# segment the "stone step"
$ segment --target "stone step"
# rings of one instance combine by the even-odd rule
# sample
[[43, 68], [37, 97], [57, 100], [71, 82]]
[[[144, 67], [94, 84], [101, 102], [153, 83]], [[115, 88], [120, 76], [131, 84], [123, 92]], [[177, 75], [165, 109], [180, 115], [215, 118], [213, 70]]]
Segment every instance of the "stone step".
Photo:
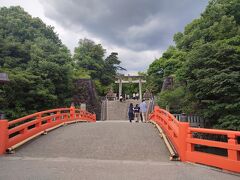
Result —
[[139, 101], [135, 100], [127, 100], [122, 102], [118, 101], [108, 101], [107, 104], [107, 120], [128, 120], [128, 108], [131, 102], [132, 104], [133, 102], [134, 107], [136, 104], [139, 104]]

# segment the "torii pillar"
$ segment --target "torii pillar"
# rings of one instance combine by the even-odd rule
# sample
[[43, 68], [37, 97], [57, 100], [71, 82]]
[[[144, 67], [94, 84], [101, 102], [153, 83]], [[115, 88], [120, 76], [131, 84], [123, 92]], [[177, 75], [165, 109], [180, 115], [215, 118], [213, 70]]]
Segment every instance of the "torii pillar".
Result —
[[123, 79], [119, 78], [119, 100], [121, 95], [123, 96], [122, 93], [122, 80]]
[[140, 77], [139, 82], [139, 97], [142, 102], [142, 81]]

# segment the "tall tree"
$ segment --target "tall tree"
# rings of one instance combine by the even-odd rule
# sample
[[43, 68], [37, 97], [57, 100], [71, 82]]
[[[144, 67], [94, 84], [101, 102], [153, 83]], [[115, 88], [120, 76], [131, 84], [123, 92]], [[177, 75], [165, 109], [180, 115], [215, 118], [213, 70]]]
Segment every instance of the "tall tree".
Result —
[[60, 107], [70, 104], [71, 98], [72, 75], [71, 68], [71, 56], [69, 50], [63, 45], [51, 26], [47, 26], [38, 18], [33, 18], [20, 7], [12, 7], [8, 8], [4, 7], [0, 9], [0, 71], [9, 73], [10, 81], [11, 82], [1, 87], [0, 102], [0, 109], [6, 113], [8, 119], [13, 119], [34, 112], [51, 108]]
[[126, 70], [120, 66], [121, 61], [118, 58], [118, 53], [114, 52], [112, 52], [105, 60], [104, 58], [106, 51], [102, 46], [101, 44], [97, 44], [93, 41], [88, 39], [81, 39], [79, 42], [78, 47], [75, 48], [74, 54], [73, 58], [76, 66], [76, 71], [83, 70], [89, 74], [90, 78], [92, 78], [95, 82], [96, 87], [99, 94], [100, 95], [106, 95], [107, 90], [108, 90], [110, 85], [114, 82], [116, 74], [118, 70]]
[[176, 43], [176, 48], [180, 55], [181, 56], [173, 56], [164, 60], [165, 64], [171, 65], [173, 62], [174, 66], [168, 66], [164, 73], [169, 70], [171, 75], [172, 70], [176, 71], [175, 76], [180, 82], [181, 86], [184, 86], [185, 93], [190, 94], [190, 99], [186, 96], [184, 97], [188, 104], [194, 102], [195, 105], [192, 105], [192, 111], [194, 110], [193, 106], [198, 107], [195, 110], [206, 118], [212, 121], [212, 124], [219, 128], [238, 130], [240, 129], [240, 96], [239, 98], [240, 90], [240, 15], [239, 11], [240, 5], [239, 0], [211, 0], [199, 19], [195, 19], [193, 22], [186, 26], [184, 32], [175, 34], [174, 39]]
[[126, 69], [120, 66], [121, 61], [118, 58], [118, 53], [114, 52], [113, 52], [105, 59], [104, 64], [104, 72], [101, 79], [102, 79], [102, 83], [105, 85], [109, 85], [113, 83], [114, 83], [115, 78], [117, 74], [117, 71], [120, 70], [126, 70]]
[[76, 64], [78, 68], [82, 68], [88, 70], [92, 79], [98, 79], [100, 74], [102, 74], [102, 70], [104, 66], [104, 62], [105, 48], [104, 50], [101, 44], [94, 44], [96, 43], [91, 40], [87, 39], [81, 39], [80, 41], [79, 39], [78, 47], [75, 48], [74, 53], [73, 59]]
[[193, 93], [195, 97], [199, 102], [202, 107], [199, 111], [207, 118], [211, 120], [218, 127], [227, 129], [240, 130], [240, 96], [239, 98], [240, 90], [240, 30], [239, 11], [236, 10], [240, 7], [240, 2], [237, 0], [232, 0], [228, 1], [224, 0], [215, 0], [210, 2], [206, 10], [202, 15], [200, 19], [196, 20], [186, 27], [185, 31], [182, 36], [177, 42], [178, 47], [188, 52], [188, 57], [186, 65], [185, 77], [187, 81], [189, 90]]

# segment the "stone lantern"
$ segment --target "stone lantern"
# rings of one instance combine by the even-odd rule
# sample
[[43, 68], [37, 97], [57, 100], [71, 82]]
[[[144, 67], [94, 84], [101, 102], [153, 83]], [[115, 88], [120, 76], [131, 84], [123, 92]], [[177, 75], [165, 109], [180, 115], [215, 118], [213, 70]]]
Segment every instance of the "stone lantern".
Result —
[[3, 83], [9, 82], [8, 74], [4, 73], [0, 73], [0, 84], [5, 84]]
[[[3, 84], [9, 82], [8, 74], [4, 73], [0, 73], [0, 84]], [[3, 112], [0, 112], [0, 120], [3, 119], [4, 119], [4, 115]]]

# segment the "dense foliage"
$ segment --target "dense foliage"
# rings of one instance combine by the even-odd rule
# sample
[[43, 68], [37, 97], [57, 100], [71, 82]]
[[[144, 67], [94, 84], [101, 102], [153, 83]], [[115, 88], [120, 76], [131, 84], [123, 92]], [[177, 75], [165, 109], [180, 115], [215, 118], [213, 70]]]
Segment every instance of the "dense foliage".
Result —
[[79, 45], [75, 50], [74, 57], [72, 58], [69, 50], [62, 43], [55, 32], [53, 27], [47, 26], [38, 18], [33, 18], [20, 7], [9, 7], [11, 8], [2, 7], [0, 10], [0, 72], [8, 73], [10, 79], [9, 83], [0, 86], [0, 113], [3, 111], [8, 119], [12, 119], [33, 113], [38, 111], [70, 105], [74, 94], [74, 81], [80, 78], [92, 78], [95, 82], [100, 94], [103, 94], [113, 81], [115, 75], [120, 63], [117, 57], [117, 53], [113, 53], [104, 61], [105, 51], [100, 44], [96, 45], [93, 41], [85, 39], [79, 41]]
[[106, 51], [102, 46], [101, 44], [96, 44], [92, 41], [88, 39], [81, 39], [78, 44], [78, 47], [75, 48], [73, 59], [74, 59], [75, 67], [76, 71], [81, 70], [87, 73], [94, 81], [99, 95], [105, 95], [114, 81], [115, 75], [116, 77], [117, 70], [120, 70], [125, 69], [120, 66], [121, 61], [118, 58], [118, 53], [114, 52], [112, 52], [105, 60], [104, 58]]
[[239, 11], [240, 7], [240, 0], [211, 0], [199, 19], [194, 20], [193, 22], [186, 26], [184, 32], [175, 34], [174, 39], [177, 47], [171, 47], [165, 52], [161, 58], [154, 61], [150, 66], [148, 71], [149, 75], [149, 79], [154, 79], [155, 74], [161, 72], [157, 77], [157, 81], [151, 80], [151, 84], [159, 91], [162, 85], [157, 82], [162, 82], [164, 77], [173, 76], [175, 81], [173, 89], [160, 93], [159, 98], [161, 105], [173, 105], [177, 104], [178, 111], [186, 111], [192, 113], [197, 113], [212, 121], [212, 124], [216, 127], [227, 129], [240, 130], [240, 15]]
[[54, 32], [52, 27], [46, 25], [38, 18], [33, 18], [20, 7], [16, 7], [6, 8], [4, 7], [0, 9], [0, 66], [2, 72], [7, 72], [11, 80], [8, 84], [1, 86], [0, 103], [0, 107], [8, 117], [14, 118], [25, 115], [40, 110], [62, 106], [68, 103], [71, 93], [71, 58], [69, 50], [62, 44], [58, 37]]

